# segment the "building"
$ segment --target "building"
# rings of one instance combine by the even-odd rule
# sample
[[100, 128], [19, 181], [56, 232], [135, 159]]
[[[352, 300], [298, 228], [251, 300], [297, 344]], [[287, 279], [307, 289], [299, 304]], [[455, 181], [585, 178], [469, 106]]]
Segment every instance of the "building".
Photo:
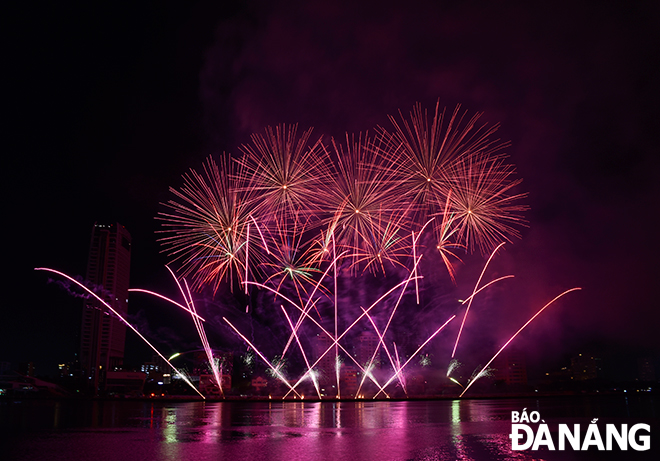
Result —
[[[122, 316], [127, 315], [131, 248], [131, 237], [128, 231], [119, 223], [107, 225], [95, 223], [92, 233], [87, 265], [86, 280], [100, 297]], [[82, 316], [80, 352], [80, 365], [83, 379], [89, 383], [89, 389], [95, 395], [106, 390], [106, 373], [119, 370], [123, 365], [126, 331], [126, 326], [96, 299], [85, 299]]]
[[493, 361], [492, 368], [494, 368], [493, 375], [495, 381], [503, 381], [506, 385], [521, 386], [527, 385], [527, 371], [525, 354], [520, 350], [513, 348], [507, 348]]
[[268, 381], [262, 376], [257, 376], [251, 380], [251, 385], [255, 392], [259, 393], [265, 391], [268, 385]]
[[[374, 353], [377, 349], [379, 344], [379, 337], [374, 333], [370, 331], [363, 331], [358, 338], [356, 349], [356, 359], [365, 369], [371, 363], [373, 368], [380, 369], [381, 364], [380, 357], [380, 348], [374, 358]], [[373, 364], [372, 362], [373, 357]]]
[[577, 381], [583, 381], [596, 379], [602, 376], [602, 370], [601, 359], [591, 354], [583, 354], [581, 353], [571, 358], [571, 367], [573, 379]]
[[115, 371], [109, 370], [104, 375], [104, 379], [105, 391], [118, 394], [138, 396], [142, 396], [145, 382], [147, 375], [143, 372], [125, 371], [123, 370]]
[[321, 386], [329, 386], [335, 384], [336, 386], [337, 379], [336, 375], [335, 352], [333, 345], [335, 340], [323, 331], [315, 336], [313, 340], [313, 357], [315, 362], [317, 360], [322, 356], [315, 369], [318, 373], [318, 381]]
[[357, 369], [354, 365], [343, 365], [341, 368], [341, 378], [340, 376], [341, 394], [343, 396], [350, 397], [354, 396], [357, 390], [359, 383], [358, 379], [360, 375]]

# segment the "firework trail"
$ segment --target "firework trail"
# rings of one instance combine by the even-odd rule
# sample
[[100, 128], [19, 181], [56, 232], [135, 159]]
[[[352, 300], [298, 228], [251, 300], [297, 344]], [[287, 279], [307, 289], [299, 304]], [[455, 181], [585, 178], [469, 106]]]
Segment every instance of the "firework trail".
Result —
[[[395, 353], [396, 361], [396, 365], [395, 370], [401, 370], [401, 365], [399, 357], [398, 349], [395, 342], [393, 342], [393, 348]], [[406, 396], [408, 396], [408, 392], [407, 391], [405, 375], [401, 375], [399, 379], [403, 390]]]
[[474, 296], [478, 290], [479, 285], [488, 266], [493, 257], [499, 249], [499, 248], [503, 246], [503, 242], [492, 252], [484, 267], [476, 284], [472, 294], [469, 299], [468, 305], [464, 314], [454, 347], [452, 354], [452, 358], [454, 358], [456, 351], [466, 319], [470, 309]]
[[481, 373], [485, 371], [489, 366], [518, 334], [549, 306], [557, 300], [567, 294], [571, 292], [580, 290], [582, 289], [577, 287], [565, 291], [554, 298], [544, 306], [532, 317], [501, 347], [498, 351], [483, 368], [479, 374], [468, 385], [463, 392], [459, 397], [461, 397], [465, 394], [472, 384], [474, 382], [481, 376]]
[[[383, 347], [394, 371], [397, 373], [400, 367], [400, 365], [398, 357], [398, 353], [395, 348], [396, 359], [392, 357], [390, 353], [388, 348], [384, 344], [384, 336], [380, 332], [376, 324], [373, 319], [366, 311], [361, 305], [360, 307], [371, 324], [379, 339], [379, 347], [381, 342], [383, 343]], [[372, 356], [366, 368], [371, 369], [375, 366], [374, 363], [375, 358], [378, 352], [378, 346], [375, 352]], [[405, 389], [405, 385], [402, 374], [399, 377], [399, 381], [402, 387]], [[357, 392], [358, 394], [360, 390], [364, 381], [364, 377]]]
[[[417, 267], [421, 259], [421, 255], [416, 261], [410, 275], [403, 285], [401, 292], [391, 312], [386, 325], [382, 333], [382, 337], [379, 333], [379, 342], [368, 364], [367, 368], [371, 367], [375, 359], [381, 345], [386, 349], [383, 338], [387, 332], [394, 316], [398, 308], [409, 283], [413, 278], [415, 281], [420, 277], [415, 275]], [[363, 377], [357, 391], [358, 395], [366, 378], [363, 375]], [[363, 310], [363, 315], [367, 315], [367, 312]], [[386, 353], [390, 356], [389, 352]]]
[[419, 347], [403, 365], [396, 370], [394, 375], [387, 381], [373, 397], [375, 399], [392, 381], [394, 379], [400, 375], [403, 369], [421, 350], [427, 344], [439, 333], [440, 333], [449, 322], [455, 318], [455, 315], [450, 318], [439, 328], [421, 345]]
[[[324, 351], [312, 366], [315, 367], [328, 352], [336, 345], [337, 345], [352, 359], [359, 369], [364, 370], [360, 364], [349, 354], [339, 342], [351, 329], [377, 305], [384, 299], [388, 297], [392, 293], [402, 286], [407, 286], [408, 284], [414, 277], [410, 276], [408, 278], [393, 287], [380, 297], [368, 308], [363, 310], [363, 312], [350, 326], [346, 328], [342, 334], [335, 338], [332, 345]], [[312, 318], [307, 315], [308, 318], [330, 337], [332, 337], [321, 325]], [[294, 388], [298, 386], [307, 375], [307, 372], [294, 386]], [[372, 380], [378, 385], [378, 384], [372, 376]], [[294, 304], [298, 309], [302, 309]]]
[[134, 327], [128, 322], [114, 309], [105, 301], [81, 283], [76, 280], [72, 277], [62, 272], [48, 268], [35, 268], [36, 271], [45, 271], [57, 274], [69, 280], [80, 287], [100, 302], [120, 320], [140, 337], [150, 348], [174, 370], [176, 374], [180, 376], [188, 385], [204, 399], [205, 399], [204, 395], [200, 393], [190, 380], [186, 377], [175, 367]]
[[205, 331], [201, 322], [205, 320], [197, 314], [196, 308], [186, 280], [183, 279], [185, 290], [172, 270], [167, 265], [166, 267], [172, 276], [184, 299], [186, 307], [162, 295], [148, 290], [138, 289], [129, 289], [128, 292], [140, 292], [150, 294], [167, 301], [185, 310], [190, 313], [207, 357], [208, 362], [220, 393], [224, 396], [224, 391], [222, 387], [221, 373], [218, 367], [218, 362], [213, 355], [213, 352], [208, 341]]
[[247, 343], [248, 345], [266, 364], [275, 376], [286, 385], [290, 388], [290, 392], [293, 391], [297, 396], [301, 395], [290, 385], [288, 381], [279, 370], [277, 367], [272, 365], [270, 361], [240, 332], [230, 321], [223, 317], [223, 319], [241, 339]]
[[[283, 306], [280, 306], [292, 331], [292, 333], [295, 337], [297, 343], [299, 347], [308, 371], [311, 370], [304, 348], [300, 342], [296, 329], [291, 321], [289, 316]], [[320, 388], [317, 380], [316, 380], [314, 375], [312, 375], [312, 380], [319, 399], [321, 398]]]
[[[354, 363], [363, 373], [364, 369], [357, 361], [338, 341], [344, 337], [366, 314], [364, 313], [354, 321], [341, 335], [334, 339], [333, 344], [324, 351], [320, 356], [308, 369], [305, 373], [284, 397], [285, 397], [292, 391], [308, 376], [313, 373], [313, 369], [335, 346], [342, 350]], [[292, 300], [280, 294], [280, 296], [301, 312], [301, 316], [304, 316], [317, 326], [320, 330], [330, 338], [333, 337], [321, 324], [308, 314], [310, 308], [305, 309], [299, 306]], [[396, 289], [411, 279], [408, 279], [389, 290], [386, 294], [382, 296], [366, 310], [366, 313]], [[273, 292], [275, 292], [273, 289], [265, 285], [253, 282], [247, 282]], [[377, 381], [371, 376], [369, 377], [378, 385]], [[249, 343], [250, 347], [254, 348], [253, 344]], [[254, 350], [262, 356], [260, 351]], [[242, 338], [246, 338], [245, 337], [239, 333]], [[237, 333], [239, 332], [232, 326]]]

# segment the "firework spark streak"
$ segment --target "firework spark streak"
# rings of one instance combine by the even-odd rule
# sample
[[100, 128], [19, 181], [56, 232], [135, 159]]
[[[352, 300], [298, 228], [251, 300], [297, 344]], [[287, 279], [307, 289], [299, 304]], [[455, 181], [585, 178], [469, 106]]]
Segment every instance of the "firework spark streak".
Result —
[[[377, 300], [368, 308], [364, 310], [362, 314], [337, 338], [335, 339], [333, 344], [322, 353], [318, 360], [312, 365], [312, 367], [316, 366], [321, 360], [332, 348], [336, 344], [345, 351], [338, 341], [344, 337], [351, 329], [379, 303], [402, 285], [406, 286], [411, 281], [419, 277], [414, 277], [410, 276], [402, 282], [401, 282], [389, 290]], [[326, 331], [315, 320], [308, 316], [312, 321], [324, 331]], [[305, 374], [294, 386], [294, 388], [299, 385], [307, 374]], [[359, 364], [349, 353], [349, 357], [352, 358], [359, 368], [363, 368]], [[378, 384], [373, 377], [371, 377], [377, 385]]]
[[[417, 280], [418, 276], [415, 275], [416, 271], [418, 265], [421, 260], [422, 254], [416, 259], [412, 272], [411, 270], [411, 275], [406, 282], [398, 298], [396, 303], [391, 312], [387, 323], [383, 331], [382, 336], [384, 337], [388, 330], [393, 318], [396, 311], [400, 303], [407, 288], [409, 281], [413, 279]], [[385, 347], [384, 341], [381, 337], [368, 365], [367, 368], [371, 367], [374, 361], [379, 349], [381, 344]], [[365, 380], [365, 376], [364, 375], [358, 388], [357, 394], [360, 391]], [[366, 315], [366, 311], [365, 313], [362, 315]]]
[[[324, 273], [317, 283], [315, 287], [309, 295], [307, 303], [302, 312], [308, 313], [317, 301], [312, 302], [312, 298], [321, 285], [322, 280], [326, 277], [330, 270], [330, 269], [334, 267], [335, 275], [335, 288], [336, 286], [336, 261], [345, 253], [341, 253], [339, 256], [335, 256], [332, 263]], [[306, 314], [301, 314], [296, 324], [295, 330], [298, 330]], [[284, 354], [290, 345], [293, 338], [293, 332], [288, 340], [284, 350]], [[337, 312], [336, 305], [337, 307], [336, 287], [335, 290], [335, 323], [336, 325]], [[283, 297], [282, 294], [275, 290], [271, 290], [276, 294]], [[292, 305], [297, 305], [292, 300], [287, 299]], [[257, 285], [259, 284], [252, 282], [245, 282]]]
[[[399, 366], [398, 359], [398, 354], [395, 347], [396, 358], [396, 362], [391, 355], [388, 348], [384, 345], [384, 338], [371, 316], [368, 314], [362, 306], [359, 306], [362, 310], [371, 324], [379, 339], [380, 343], [383, 343], [383, 347], [389, 360], [392, 367], [396, 372]], [[374, 359], [376, 355], [375, 353], [367, 367], [369, 370], [373, 364]], [[398, 378], [403, 389], [405, 385], [403, 381], [402, 376]], [[376, 354], [379, 349], [376, 347]], [[361, 387], [359, 387], [358, 394]]]
[[[398, 350], [394, 341], [393, 344], [393, 348], [395, 353], [396, 359], [396, 368], [394, 369], [401, 369], [401, 364], [400, 362]], [[401, 374], [400, 381], [400, 382], [406, 396], [408, 396], [408, 392], [407, 392], [405, 376]]]
[[[334, 340], [332, 345], [326, 349], [314, 363], [308, 369], [308, 370], [285, 396], [285, 397], [303, 381], [306, 377], [312, 373], [312, 369], [331, 351], [334, 346], [336, 346], [342, 350], [356, 365], [364, 373], [364, 369], [357, 361], [338, 341], [344, 337], [366, 314], [364, 313], [353, 322], [338, 338]], [[330, 334], [321, 324], [308, 314], [309, 310], [305, 310], [299, 306], [292, 300], [282, 295], [282, 297], [302, 313], [301, 315], [308, 318], [313, 323], [320, 328], [323, 333], [332, 338]], [[407, 282], [404, 281], [393, 288], [380, 298], [366, 310], [366, 313], [388, 295], [402, 284]], [[247, 282], [255, 285], [270, 291], [275, 292], [272, 288], [264, 285], [252, 282]], [[378, 385], [377, 381], [371, 376], [369, 377]], [[241, 338], [245, 338], [242, 334]], [[255, 347], [250, 344], [251, 347]]]
[[[417, 242], [421, 234], [424, 230], [434, 219], [433, 217], [425, 223], [417, 234], [417, 239], [415, 236], [415, 232], [411, 233], [412, 242], [413, 256], [413, 261], [417, 261], [416, 248]], [[419, 298], [419, 288], [417, 280], [415, 283], [416, 299], [418, 306], [420, 301]], [[416, 277], [417, 274], [417, 264], [415, 264], [413, 272]], [[421, 255], [420, 258], [421, 260]]]
[[129, 292], [137, 292], [149, 294], [162, 299], [171, 303], [177, 306], [190, 313], [194, 317], [200, 320], [205, 322], [206, 320], [195, 312], [193, 312], [187, 307], [177, 302], [158, 293], [149, 290], [143, 289], [139, 289], [128, 289]]
[[105, 301], [81, 283], [63, 272], [48, 268], [35, 268], [36, 271], [45, 271], [57, 274], [69, 280], [74, 283], [94, 297], [113, 313], [116, 317], [126, 325], [133, 331], [161, 358], [174, 370], [176, 374], [182, 378], [188, 385], [204, 399], [205, 399], [204, 395], [200, 393], [198, 389], [175, 367], [171, 364], [169, 360], [162, 355], [141, 333], [127, 321], [114, 309]]
[[502, 242], [492, 253], [485, 265], [476, 284], [472, 295], [469, 299], [468, 305], [464, 314], [454, 347], [452, 354], [452, 358], [455, 356], [456, 350], [460, 339], [464, 324], [470, 309], [474, 296], [478, 289], [479, 284], [490, 262], [500, 247], [504, 245]]
[[[224, 397], [224, 392], [222, 386], [222, 382], [220, 370], [218, 368], [218, 363], [213, 356], [213, 352], [208, 341], [205, 331], [201, 322], [194, 314], [192, 317], [194, 322], [211, 368], [214, 378], [222, 396]], [[184, 284], [186, 289], [185, 293], [181, 288], [178, 281], [177, 282], [181, 291], [190, 307], [191, 312], [196, 313], [196, 309], [188, 285], [184, 278]], [[174, 273], [170, 271], [172, 275], [176, 280]]]
[[[297, 343], [299, 347], [304, 360], [307, 367], [308, 372], [311, 371], [311, 368], [303, 347], [300, 341], [295, 328], [292, 323], [290, 318], [283, 306], [280, 306], [292, 331], [292, 333], [295, 337]], [[318, 383], [314, 376], [312, 376], [313, 383], [318, 395], [319, 399], [321, 399], [321, 395]], [[281, 357], [284, 358], [284, 352]]]
[[475, 378], [468, 385], [459, 397], [463, 396], [471, 386], [497, 357], [515, 338], [519, 333], [537, 317], [549, 306], [557, 300], [567, 294], [571, 292], [581, 290], [581, 288], [577, 287], [565, 291], [557, 296], [545, 305], [518, 330], [499, 350], [490, 360], [483, 368]]
[[213, 356], [213, 352], [208, 341], [205, 331], [201, 322], [205, 320], [198, 315], [187, 283], [184, 278], [185, 290], [169, 266], [166, 266], [173, 278], [187, 305], [186, 307], [162, 295], [148, 290], [138, 289], [129, 289], [128, 292], [140, 292], [150, 294], [170, 302], [182, 308], [190, 313], [207, 357], [214, 377], [221, 394], [224, 396], [224, 391], [222, 387], [221, 374], [217, 362]]
[[267, 365], [272, 371], [274, 375], [290, 388], [290, 390], [296, 393], [299, 397], [300, 395], [289, 383], [276, 367], [274, 367], [262, 353], [242, 334], [240, 332], [225, 316], [223, 319], [235, 332], [238, 335], [248, 344]]
[[403, 369], [421, 350], [427, 344], [439, 333], [440, 333], [448, 323], [457, 316], [454, 315], [450, 318], [439, 328], [418, 348], [404, 364], [395, 371], [395, 375], [390, 378], [380, 389], [373, 397], [375, 399], [395, 378], [399, 376]]

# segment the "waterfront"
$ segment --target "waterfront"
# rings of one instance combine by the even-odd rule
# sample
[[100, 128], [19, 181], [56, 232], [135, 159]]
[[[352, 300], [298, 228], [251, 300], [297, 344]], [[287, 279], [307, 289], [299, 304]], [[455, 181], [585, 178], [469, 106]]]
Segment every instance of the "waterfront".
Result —
[[96, 401], [0, 400], [0, 423], [3, 459], [18, 460], [115, 460], [245, 459], [249, 460], [352, 459], [409, 460], [460, 459], [464, 460], [547, 459], [620, 459], [621, 453], [589, 451], [584, 452], [512, 451], [509, 435], [511, 430], [511, 411], [538, 411], [545, 421], [587, 425], [594, 418], [599, 418], [599, 423], [632, 424], [643, 422], [651, 425], [651, 450], [647, 452], [628, 451], [625, 459], [652, 459], [657, 437], [659, 409], [657, 397], [646, 395], [506, 399], [468, 399], [464, 400], [332, 402], [244, 402]]

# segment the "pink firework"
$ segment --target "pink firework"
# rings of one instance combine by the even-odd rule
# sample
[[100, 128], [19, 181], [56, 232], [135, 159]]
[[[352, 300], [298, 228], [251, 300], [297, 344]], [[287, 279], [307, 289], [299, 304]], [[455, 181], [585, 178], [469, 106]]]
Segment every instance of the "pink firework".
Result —
[[[267, 231], [273, 250], [270, 257], [265, 260], [261, 265], [268, 276], [265, 283], [272, 283], [278, 292], [284, 286], [290, 285], [296, 293], [299, 303], [303, 305], [303, 298], [308, 296], [308, 287], [315, 285], [314, 277], [323, 273], [317, 266], [312, 249], [304, 238], [308, 225], [309, 217], [303, 218], [296, 212], [288, 220], [277, 219]], [[326, 289], [321, 285], [321, 291], [327, 293]]]
[[375, 274], [381, 272], [385, 275], [387, 266], [405, 268], [404, 261], [411, 256], [411, 250], [412, 246], [404, 234], [408, 218], [406, 210], [401, 212], [389, 213], [384, 217], [382, 212], [373, 217], [374, 224], [371, 229], [371, 233], [364, 236], [361, 247], [352, 248], [353, 254], [353, 266], [362, 268], [362, 272], [369, 271]]
[[393, 193], [394, 184], [392, 172], [384, 167], [383, 161], [375, 153], [378, 149], [377, 145], [372, 144], [368, 136], [351, 137], [347, 135], [346, 146], [339, 144], [333, 138], [332, 145], [336, 160], [336, 173], [327, 191], [327, 211], [332, 216], [326, 219], [330, 228], [334, 229], [334, 237], [340, 247], [369, 252], [369, 245], [381, 239], [383, 235], [391, 235], [394, 230], [384, 228], [388, 225], [407, 224], [407, 220], [396, 218], [392, 221], [391, 216], [401, 212], [402, 205]]
[[490, 139], [498, 127], [477, 126], [480, 112], [468, 119], [467, 112], [461, 113], [458, 105], [449, 117], [437, 102], [431, 121], [427, 113], [419, 103], [415, 105], [407, 119], [400, 113], [400, 121], [390, 116], [394, 129], [393, 134], [379, 127], [379, 136], [389, 146], [381, 151], [391, 165], [396, 165], [397, 194], [403, 194], [413, 205], [423, 223], [429, 214], [440, 212], [451, 189], [451, 184], [448, 180], [447, 171], [453, 163], [475, 152], [495, 153], [504, 146], [501, 142]]
[[528, 208], [519, 201], [527, 195], [514, 193], [515, 187], [520, 183], [520, 179], [513, 179], [514, 171], [513, 166], [505, 164], [502, 158], [494, 158], [482, 153], [468, 156], [453, 164], [446, 172], [446, 182], [452, 187], [447, 199], [456, 231], [457, 241], [471, 249], [477, 247], [485, 254], [502, 241], [511, 241], [511, 237], [520, 237], [517, 227], [526, 223], [521, 214]]

